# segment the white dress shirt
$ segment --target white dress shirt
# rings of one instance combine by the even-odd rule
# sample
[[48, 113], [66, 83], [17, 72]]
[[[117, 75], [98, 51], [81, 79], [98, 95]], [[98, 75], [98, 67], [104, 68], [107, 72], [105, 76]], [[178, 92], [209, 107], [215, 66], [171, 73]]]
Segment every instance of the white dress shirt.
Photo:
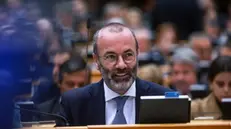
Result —
[[[112, 124], [112, 123], [114, 119], [116, 114], [117, 106], [115, 100], [112, 100], [115, 98], [121, 95], [113, 91], [109, 88], [108, 87], [104, 81], [105, 102], [105, 115], [106, 123], [107, 125]], [[135, 115], [136, 109], [135, 105], [136, 89], [136, 82], [134, 81], [132, 85], [129, 89], [123, 96], [129, 96], [125, 103], [123, 112], [126, 120], [127, 124], [135, 124]]]

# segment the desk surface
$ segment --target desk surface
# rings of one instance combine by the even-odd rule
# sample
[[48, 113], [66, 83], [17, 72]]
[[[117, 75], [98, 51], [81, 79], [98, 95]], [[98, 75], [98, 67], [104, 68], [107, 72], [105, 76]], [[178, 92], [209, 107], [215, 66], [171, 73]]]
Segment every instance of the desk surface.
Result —
[[231, 121], [192, 121], [189, 123], [171, 124], [145, 124], [127, 125], [115, 125], [101, 126], [88, 126], [88, 129], [117, 129], [115, 128], [124, 129], [175, 129], [173, 128], [178, 129], [231, 129]]
[[52, 127], [55, 125], [41, 125], [23, 129], [231, 129], [231, 121], [213, 120], [194, 120], [196, 121], [192, 121], [189, 123], [170, 124], [144, 124], [126, 125], [98, 125], [90, 126], [72, 127]]

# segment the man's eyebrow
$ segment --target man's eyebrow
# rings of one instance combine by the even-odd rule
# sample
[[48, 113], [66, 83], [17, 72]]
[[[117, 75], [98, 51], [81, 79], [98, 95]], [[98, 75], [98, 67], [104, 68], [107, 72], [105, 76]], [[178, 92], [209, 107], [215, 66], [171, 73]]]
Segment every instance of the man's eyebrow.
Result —
[[109, 51], [104, 54], [104, 55], [109, 54], [117, 54], [115, 52]]
[[130, 49], [129, 49], [125, 51], [123, 52], [125, 53], [130, 52], [134, 52]]

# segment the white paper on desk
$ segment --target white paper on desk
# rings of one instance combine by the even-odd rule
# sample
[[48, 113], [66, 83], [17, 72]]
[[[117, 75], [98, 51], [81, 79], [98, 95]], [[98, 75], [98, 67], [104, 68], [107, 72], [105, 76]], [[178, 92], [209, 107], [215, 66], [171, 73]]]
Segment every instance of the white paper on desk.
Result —
[[179, 97], [172, 97], [158, 96], [141, 96], [142, 101], [143, 100], [148, 99], [177, 99], [175, 98], [184, 99], [189, 99], [187, 100], [191, 101], [191, 98], [187, 95], [179, 95]]

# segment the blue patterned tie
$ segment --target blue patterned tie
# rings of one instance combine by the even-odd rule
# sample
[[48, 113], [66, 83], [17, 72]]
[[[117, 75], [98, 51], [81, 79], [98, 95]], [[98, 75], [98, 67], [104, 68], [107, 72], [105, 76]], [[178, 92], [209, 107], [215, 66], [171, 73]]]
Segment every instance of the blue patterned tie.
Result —
[[119, 96], [113, 99], [116, 101], [117, 107], [116, 114], [114, 119], [112, 123], [113, 124], [127, 124], [123, 111], [124, 105], [126, 101], [128, 98], [128, 96]]

